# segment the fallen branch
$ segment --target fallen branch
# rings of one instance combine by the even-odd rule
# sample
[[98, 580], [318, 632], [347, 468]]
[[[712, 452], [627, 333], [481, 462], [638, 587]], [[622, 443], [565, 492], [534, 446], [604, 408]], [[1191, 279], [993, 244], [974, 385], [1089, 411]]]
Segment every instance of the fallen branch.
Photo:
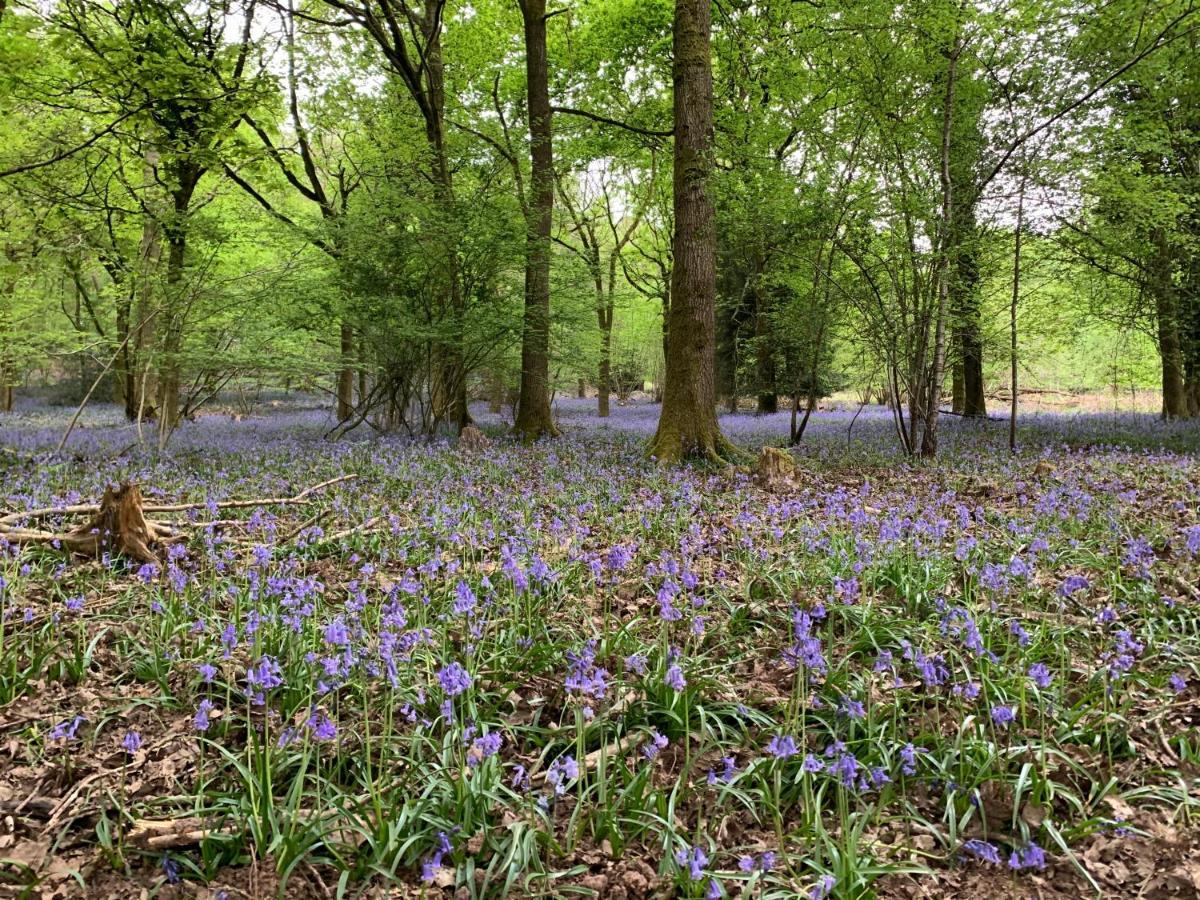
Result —
[[1172, 574], [1169, 576], [1171, 583], [1186, 595], [1194, 598], [1200, 600], [1200, 589], [1194, 585], [1190, 584], [1180, 576]]
[[[249, 508], [257, 506], [278, 505], [293, 505], [302, 503], [315, 492], [338, 483], [358, 478], [357, 473], [351, 473], [309, 487], [292, 497], [282, 498], [268, 498], [222, 501], [215, 503], [215, 509]], [[94, 504], [84, 504], [62, 507], [50, 507], [8, 514], [0, 518], [0, 530], [12, 523], [51, 517], [99, 513], [101, 506]], [[210, 507], [206, 501], [180, 504], [146, 504], [142, 506], [143, 512], [179, 512]]]
[[211, 836], [235, 834], [239, 829], [232, 825], [223, 825], [215, 826], [200, 817], [159, 820], [137, 819], [125, 839], [133, 846], [150, 850], [162, 850], [194, 845]]
[[[117, 488], [109, 487], [99, 505], [78, 505], [11, 513], [0, 517], [0, 538], [11, 544], [48, 544], [81, 555], [98, 557], [107, 552], [115, 552], [150, 564], [160, 560], [153, 546], [167, 544], [183, 539], [172, 527], [146, 518], [145, 513], [178, 512], [204, 508], [229, 509], [303, 504], [316, 492], [333, 485], [357, 478], [357, 474], [351, 473], [309, 487], [294, 496], [225, 501], [213, 504], [202, 502], [178, 504], [143, 504], [138, 485], [127, 483]], [[42, 531], [26, 527], [31, 520], [89, 514], [89, 520], [65, 533]]]

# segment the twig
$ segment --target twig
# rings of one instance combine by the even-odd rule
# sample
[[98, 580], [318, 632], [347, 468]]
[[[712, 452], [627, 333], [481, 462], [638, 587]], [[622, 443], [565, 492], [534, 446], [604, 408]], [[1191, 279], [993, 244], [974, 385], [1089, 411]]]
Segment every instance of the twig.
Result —
[[1168, 576], [1171, 582], [1186, 595], [1191, 596], [1200, 600], [1200, 588], [1190, 584], [1177, 574], [1172, 574]]
[[323, 539], [332, 542], [338, 540], [357, 534], [366, 533], [381, 519], [377, 516], [368, 519], [359, 525], [348, 528], [335, 533]]

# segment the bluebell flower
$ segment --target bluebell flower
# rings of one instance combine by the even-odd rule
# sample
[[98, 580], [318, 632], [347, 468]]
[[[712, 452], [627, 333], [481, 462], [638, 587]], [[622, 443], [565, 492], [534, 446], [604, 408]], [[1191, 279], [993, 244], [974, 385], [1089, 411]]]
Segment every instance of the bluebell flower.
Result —
[[837, 883], [837, 879], [832, 875], [825, 875], [820, 877], [818, 881], [809, 892], [809, 900], [825, 900], [832, 895], [833, 890]]
[[669, 742], [668, 738], [660, 734], [656, 729], [652, 729], [650, 738], [642, 747], [642, 754], [649, 760], [655, 759], [659, 753], [668, 746]]
[[669, 667], [664, 678], [664, 684], [676, 691], [681, 691], [685, 688], [687, 683], [680, 666], [676, 664]]
[[682, 867], [687, 867], [690, 880], [699, 882], [704, 876], [704, 872], [709, 860], [704, 850], [700, 846], [690, 847], [686, 845], [675, 852], [675, 860]]
[[466, 691], [472, 684], [471, 676], [459, 662], [453, 662], [437, 671], [437, 677], [442, 688], [446, 695], [450, 697], [456, 696]]
[[568, 782], [578, 778], [579, 774], [578, 764], [572, 755], [566, 755], [555, 760], [548, 769], [546, 779], [557, 795], [565, 794]]
[[193, 725], [196, 730], [203, 733], [208, 730], [210, 723], [210, 714], [213, 708], [213, 702], [207, 699], [203, 699], [200, 704], [193, 718]]
[[86, 717], [81, 715], [77, 715], [70, 719], [62, 721], [53, 726], [50, 731], [48, 737], [50, 741], [61, 740], [75, 740], [78, 728], [81, 724], [87, 721]]
[[1038, 688], [1043, 689], [1049, 688], [1053, 680], [1048, 667], [1043, 663], [1038, 663], [1031, 665], [1027, 673], [1030, 679]]
[[1015, 871], [1020, 871], [1026, 869], [1036, 869], [1040, 871], [1046, 869], [1046, 856], [1044, 850], [1032, 841], [1021, 851], [1013, 850], [1010, 855], [1008, 863], [1009, 868]]
[[768, 754], [778, 759], [786, 759], [796, 755], [799, 751], [795, 739], [789, 735], [775, 735], [767, 745], [766, 750]]
[[998, 848], [994, 845], [988, 842], [976, 839], [972, 839], [964, 842], [961, 848], [968, 854], [984, 861], [999, 865], [1001, 861], [999, 854]]

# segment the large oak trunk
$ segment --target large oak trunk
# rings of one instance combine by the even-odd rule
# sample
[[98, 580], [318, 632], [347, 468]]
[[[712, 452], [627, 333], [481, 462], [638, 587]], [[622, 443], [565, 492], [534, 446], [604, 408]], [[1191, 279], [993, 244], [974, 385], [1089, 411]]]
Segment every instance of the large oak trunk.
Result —
[[666, 322], [666, 357], [664, 395], [658, 428], [648, 453], [668, 463], [690, 457], [726, 460], [737, 452], [722, 436], [715, 412], [714, 371], [714, 312], [716, 288], [715, 258], [716, 254], [715, 213], [708, 191], [712, 141], [711, 0], [676, 0], [673, 35], [674, 137], [674, 221], [671, 299]]
[[550, 267], [554, 177], [546, 36], [546, 0], [521, 0], [520, 5], [524, 22], [531, 159], [531, 182], [528, 206], [521, 378], [515, 430], [528, 440], [557, 433], [551, 416], [549, 374]]

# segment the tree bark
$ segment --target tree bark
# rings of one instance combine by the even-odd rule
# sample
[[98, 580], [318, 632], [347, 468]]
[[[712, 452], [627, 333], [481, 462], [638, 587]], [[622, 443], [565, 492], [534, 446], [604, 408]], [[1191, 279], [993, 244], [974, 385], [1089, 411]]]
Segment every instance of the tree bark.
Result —
[[716, 284], [716, 240], [714, 208], [708, 192], [713, 134], [713, 92], [710, 38], [711, 26], [711, 0], [676, 0], [673, 31], [674, 143], [673, 203], [674, 207], [673, 262], [670, 305], [668, 313], [664, 394], [657, 431], [647, 451], [658, 460], [669, 463], [692, 457], [724, 462], [739, 454], [723, 436], [716, 417], [714, 387], [714, 315]]
[[347, 421], [353, 413], [354, 407], [354, 400], [353, 396], [355, 375], [354, 358], [354, 337], [352, 327], [347, 323], [343, 322], [340, 327], [340, 369], [338, 374], [337, 393], [337, 415], [339, 423]]
[[959, 210], [958, 221], [954, 226], [953, 241], [957, 249], [954, 269], [952, 287], [954, 294], [951, 305], [957, 328], [962, 371], [962, 414], [967, 417], [987, 417], [983, 371], [983, 352], [981, 332], [981, 315], [979, 291], [979, 271], [977, 241], [978, 237], [972, 201], [967, 200], [967, 208]]
[[610, 410], [612, 383], [611, 358], [611, 338], [613, 319], [613, 306], [611, 295], [598, 311], [598, 315], [601, 337], [600, 357], [597, 376], [597, 415], [603, 419], [610, 416]]
[[[159, 357], [157, 403], [160, 449], [164, 448], [178, 422], [181, 384], [181, 365], [180, 354], [183, 342], [184, 314], [181, 292], [186, 250], [186, 236], [181, 223], [174, 223], [168, 231], [167, 295], [163, 329]], [[181, 208], [186, 213], [187, 205], [186, 201]], [[175, 208], [181, 209], [178, 199]]]
[[[453, 176], [445, 143], [444, 107], [444, 66], [441, 54], [441, 13], [438, 2], [425, 3], [426, 11], [422, 25], [423, 35], [427, 43], [424, 66], [427, 78], [425, 127], [427, 140], [434, 155], [435, 179], [438, 186], [439, 199], [448, 215], [453, 215], [455, 200]], [[439, 418], [448, 418], [460, 432], [472, 422], [467, 402], [467, 373], [463, 334], [465, 308], [456, 249], [448, 249], [447, 265], [451, 341], [436, 354], [442, 361], [439, 374], [444, 402]]]
[[954, 198], [950, 156], [954, 113], [955, 87], [958, 61], [962, 51], [961, 28], [955, 34], [952, 47], [949, 53], [941, 130], [940, 175], [942, 197], [936, 283], [938, 295], [937, 299], [933, 358], [928, 385], [920, 454], [927, 459], [936, 456], [938, 444], [938, 428], [941, 394], [944, 378], [946, 339], [946, 323], [949, 295], [949, 257], [953, 226]]
[[[16, 285], [14, 279], [6, 278], [0, 285], [0, 412], [11, 412], [14, 404], [14, 384], [17, 373], [12, 351], [13, 343], [13, 318], [11, 306]], [[11, 262], [14, 254], [6, 248], [4, 256], [0, 258], [0, 263], [6, 261]]]
[[130, 335], [132, 304], [132, 297], [125, 291], [116, 302], [114, 339], [119, 347], [114, 365], [113, 386], [113, 403], [128, 414], [129, 397], [133, 389], [134, 377], [130, 347]]
[[[139, 416], [153, 417], [155, 413], [153, 406], [148, 406], [147, 400], [153, 403], [158, 391], [158, 385], [152, 360], [157, 336], [156, 311], [159, 300], [157, 288], [158, 269], [161, 258], [161, 226], [158, 215], [152, 210], [157, 204], [147, 200], [148, 210], [143, 221], [136, 281], [136, 303], [135, 307], [136, 333], [132, 341], [131, 366], [131, 389], [126, 392], [125, 414], [129, 421], [139, 420]], [[155, 170], [160, 158], [156, 149], [146, 151], [142, 181], [144, 191], [153, 190], [156, 178]]]
[[965, 379], [961, 347], [961, 335], [959, 329], [955, 327], [951, 340], [952, 374], [952, 412], [957, 415], [962, 415], [965, 404]]
[[1148, 286], [1153, 296], [1157, 322], [1158, 344], [1162, 367], [1162, 418], [1170, 420], [1188, 416], [1187, 394], [1185, 389], [1183, 345], [1181, 335], [1178, 297], [1173, 277], [1173, 257], [1168, 236], [1162, 228], [1154, 228], [1151, 234], [1152, 260]]
[[1187, 416], [1191, 418], [1200, 417], [1200, 256], [1193, 255], [1190, 261], [1189, 269], [1178, 292], [1180, 310], [1182, 351], [1184, 368], [1184, 387]]
[[778, 397], [776, 389], [776, 373], [769, 316], [769, 299], [765, 296], [756, 273], [750, 275], [753, 280], [750, 290], [754, 306], [755, 348], [755, 360], [758, 385], [757, 406], [757, 414], [772, 414], [778, 412]]
[[1008, 441], [1010, 452], [1015, 452], [1017, 447], [1017, 421], [1019, 404], [1018, 367], [1018, 321], [1017, 314], [1020, 295], [1021, 261], [1024, 220], [1024, 205], [1027, 177], [1023, 171], [1019, 184], [1017, 216], [1015, 227], [1012, 290], [1010, 301], [1010, 381], [1011, 399]]
[[558, 434], [551, 415], [549, 365], [551, 227], [552, 223], [554, 182], [551, 107], [549, 98], [545, 0], [520, 0], [525, 35], [528, 113], [531, 161], [531, 179], [526, 226], [525, 301], [523, 318], [520, 391], [514, 428], [526, 441]]

